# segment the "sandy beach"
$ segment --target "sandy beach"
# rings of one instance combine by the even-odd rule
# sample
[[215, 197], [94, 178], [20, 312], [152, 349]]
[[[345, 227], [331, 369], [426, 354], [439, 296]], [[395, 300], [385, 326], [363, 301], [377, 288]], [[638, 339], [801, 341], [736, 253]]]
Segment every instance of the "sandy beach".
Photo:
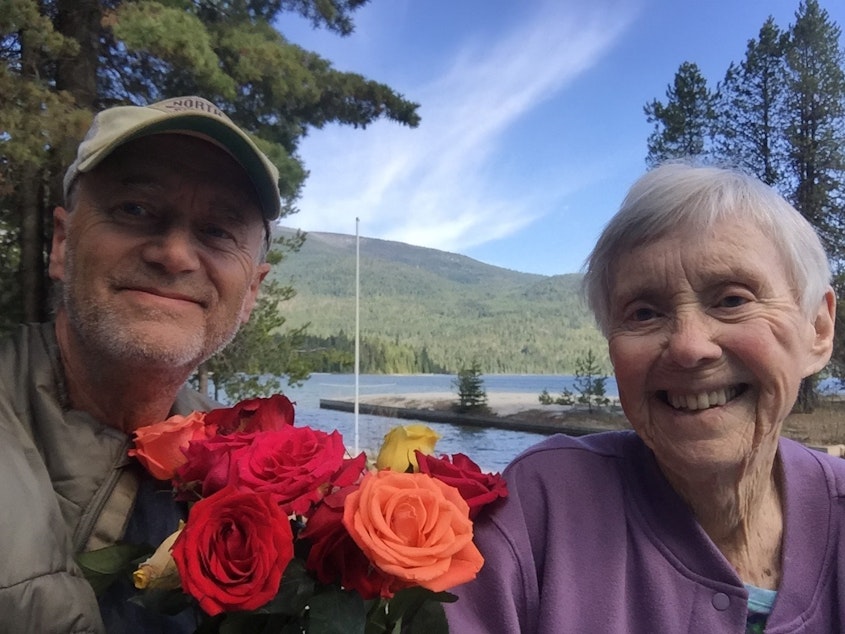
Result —
[[[487, 401], [488, 413], [495, 417], [516, 421], [557, 423], [563, 426], [572, 425], [579, 428], [589, 428], [598, 430], [613, 429], [630, 429], [629, 425], [618, 406], [614, 406], [590, 411], [584, 406], [542, 405], [537, 394], [522, 392], [504, 392], [494, 391], [487, 393]], [[426, 392], [420, 393], [369, 395], [361, 399], [360, 403], [374, 406], [446, 412], [453, 412], [457, 401], [456, 393], [452, 392]]]
[[[454, 405], [457, 397], [454, 392], [426, 392], [422, 393], [369, 395], [361, 399], [369, 404], [416, 409], [426, 409], [437, 410], [448, 409]], [[487, 394], [490, 413], [499, 416], [505, 417], [540, 408], [540, 403], [536, 394], [520, 392], [492, 392]], [[564, 406], [552, 405], [547, 407], [562, 411]]]

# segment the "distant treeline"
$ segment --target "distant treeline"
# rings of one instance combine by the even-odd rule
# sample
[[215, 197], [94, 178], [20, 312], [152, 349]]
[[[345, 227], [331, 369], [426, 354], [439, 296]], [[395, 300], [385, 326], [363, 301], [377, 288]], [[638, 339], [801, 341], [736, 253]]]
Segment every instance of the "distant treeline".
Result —
[[[418, 350], [397, 340], [389, 341], [378, 339], [362, 338], [360, 342], [360, 372], [368, 374], [390, 374], [445, 373], [446, 369], [432, 360], [425, 346]], [[339, 334], [326, 337], [308, 335], [304, 337], [303, 352], [309, 357], [314, 372], [348, 373], [354, 371], [355, 346], [354, 339], [341, 332]]]
[[[368, 374], [455, 374], [474, 363], [478, 364], [482, 373], [499, 374], [522, 373], [555, 374], [575, 372], [578, 366], [578, 359], [588, 351], [593, 354], [592, 339], [588, 338], [570, 355], [566, 354], [566, 362], [550, 359], [547, 365], [536, 365], [523, 355], [506, 355], [493, 344], [489, 347], [479, 346], [474, 349], [456, 345], [451, 349], [447, 342], [437, 345], [435, 353], [426, 345], [415, 347], [412, 342], [405, 342], [395, 337], [391, 339], [362, 335], [360, 345], [360, 372]], [[313, 372], [350, 373], [354, 371], [354, 338], [341, 331], [338, 335], [325, 336], [305, 335], [300, 353], [308, 359], [308, 364]], [[603, 353], [603, 349], [600, 345], [595, 360], [597, 370], [609, 374], [609, 366]], [[487, 337], [491, 341], [495, 341], [496, 337]]]

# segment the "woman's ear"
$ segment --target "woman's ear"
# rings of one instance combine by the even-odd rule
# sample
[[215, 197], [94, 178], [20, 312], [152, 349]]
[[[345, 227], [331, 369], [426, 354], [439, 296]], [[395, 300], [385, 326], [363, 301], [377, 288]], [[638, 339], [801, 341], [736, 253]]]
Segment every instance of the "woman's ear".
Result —
[[815, 336], [814, 341], [809, 352], [808, 366], [805, 370], [805, 376], [809, 376], [819, 371], [826, 366], [832, 356], [836, 311], [836, 297], [833, 289], [829, 286], [819, 305], [813, 324]]

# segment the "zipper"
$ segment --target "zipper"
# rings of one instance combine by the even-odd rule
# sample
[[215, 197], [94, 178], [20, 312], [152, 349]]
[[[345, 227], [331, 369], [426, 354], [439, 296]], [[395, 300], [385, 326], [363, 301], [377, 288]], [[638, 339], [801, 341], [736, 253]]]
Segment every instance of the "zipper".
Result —
[[112, 464], [109, 474], [104, 482], [94, 495], [86, 508], [83, 512], [74, 534], [73, 541], [74, 552], [79, 554], [88, 542], [99, 518], [106, 504], [115, 488], [124, 468], [129, 464], [127, 453], [130, 447], [131, 439], [127, 438], [123, 443], [121, 448]]

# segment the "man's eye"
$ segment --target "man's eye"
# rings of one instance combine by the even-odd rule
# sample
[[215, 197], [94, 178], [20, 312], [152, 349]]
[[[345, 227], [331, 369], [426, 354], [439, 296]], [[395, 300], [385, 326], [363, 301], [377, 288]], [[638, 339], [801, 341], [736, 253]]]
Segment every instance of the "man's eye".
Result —
[[137, 217], [142, 217], [150, 214], [144, 205], [136, 203], [128, 202], [120, 205], [119, 210], [120, 213], [128, 216]]
[[216, 239], [232, 239], [233, 237], [232, 233], [220, 226], [216, 225], [207, 225], [204, 229], [205, 234], [209, 237]]

